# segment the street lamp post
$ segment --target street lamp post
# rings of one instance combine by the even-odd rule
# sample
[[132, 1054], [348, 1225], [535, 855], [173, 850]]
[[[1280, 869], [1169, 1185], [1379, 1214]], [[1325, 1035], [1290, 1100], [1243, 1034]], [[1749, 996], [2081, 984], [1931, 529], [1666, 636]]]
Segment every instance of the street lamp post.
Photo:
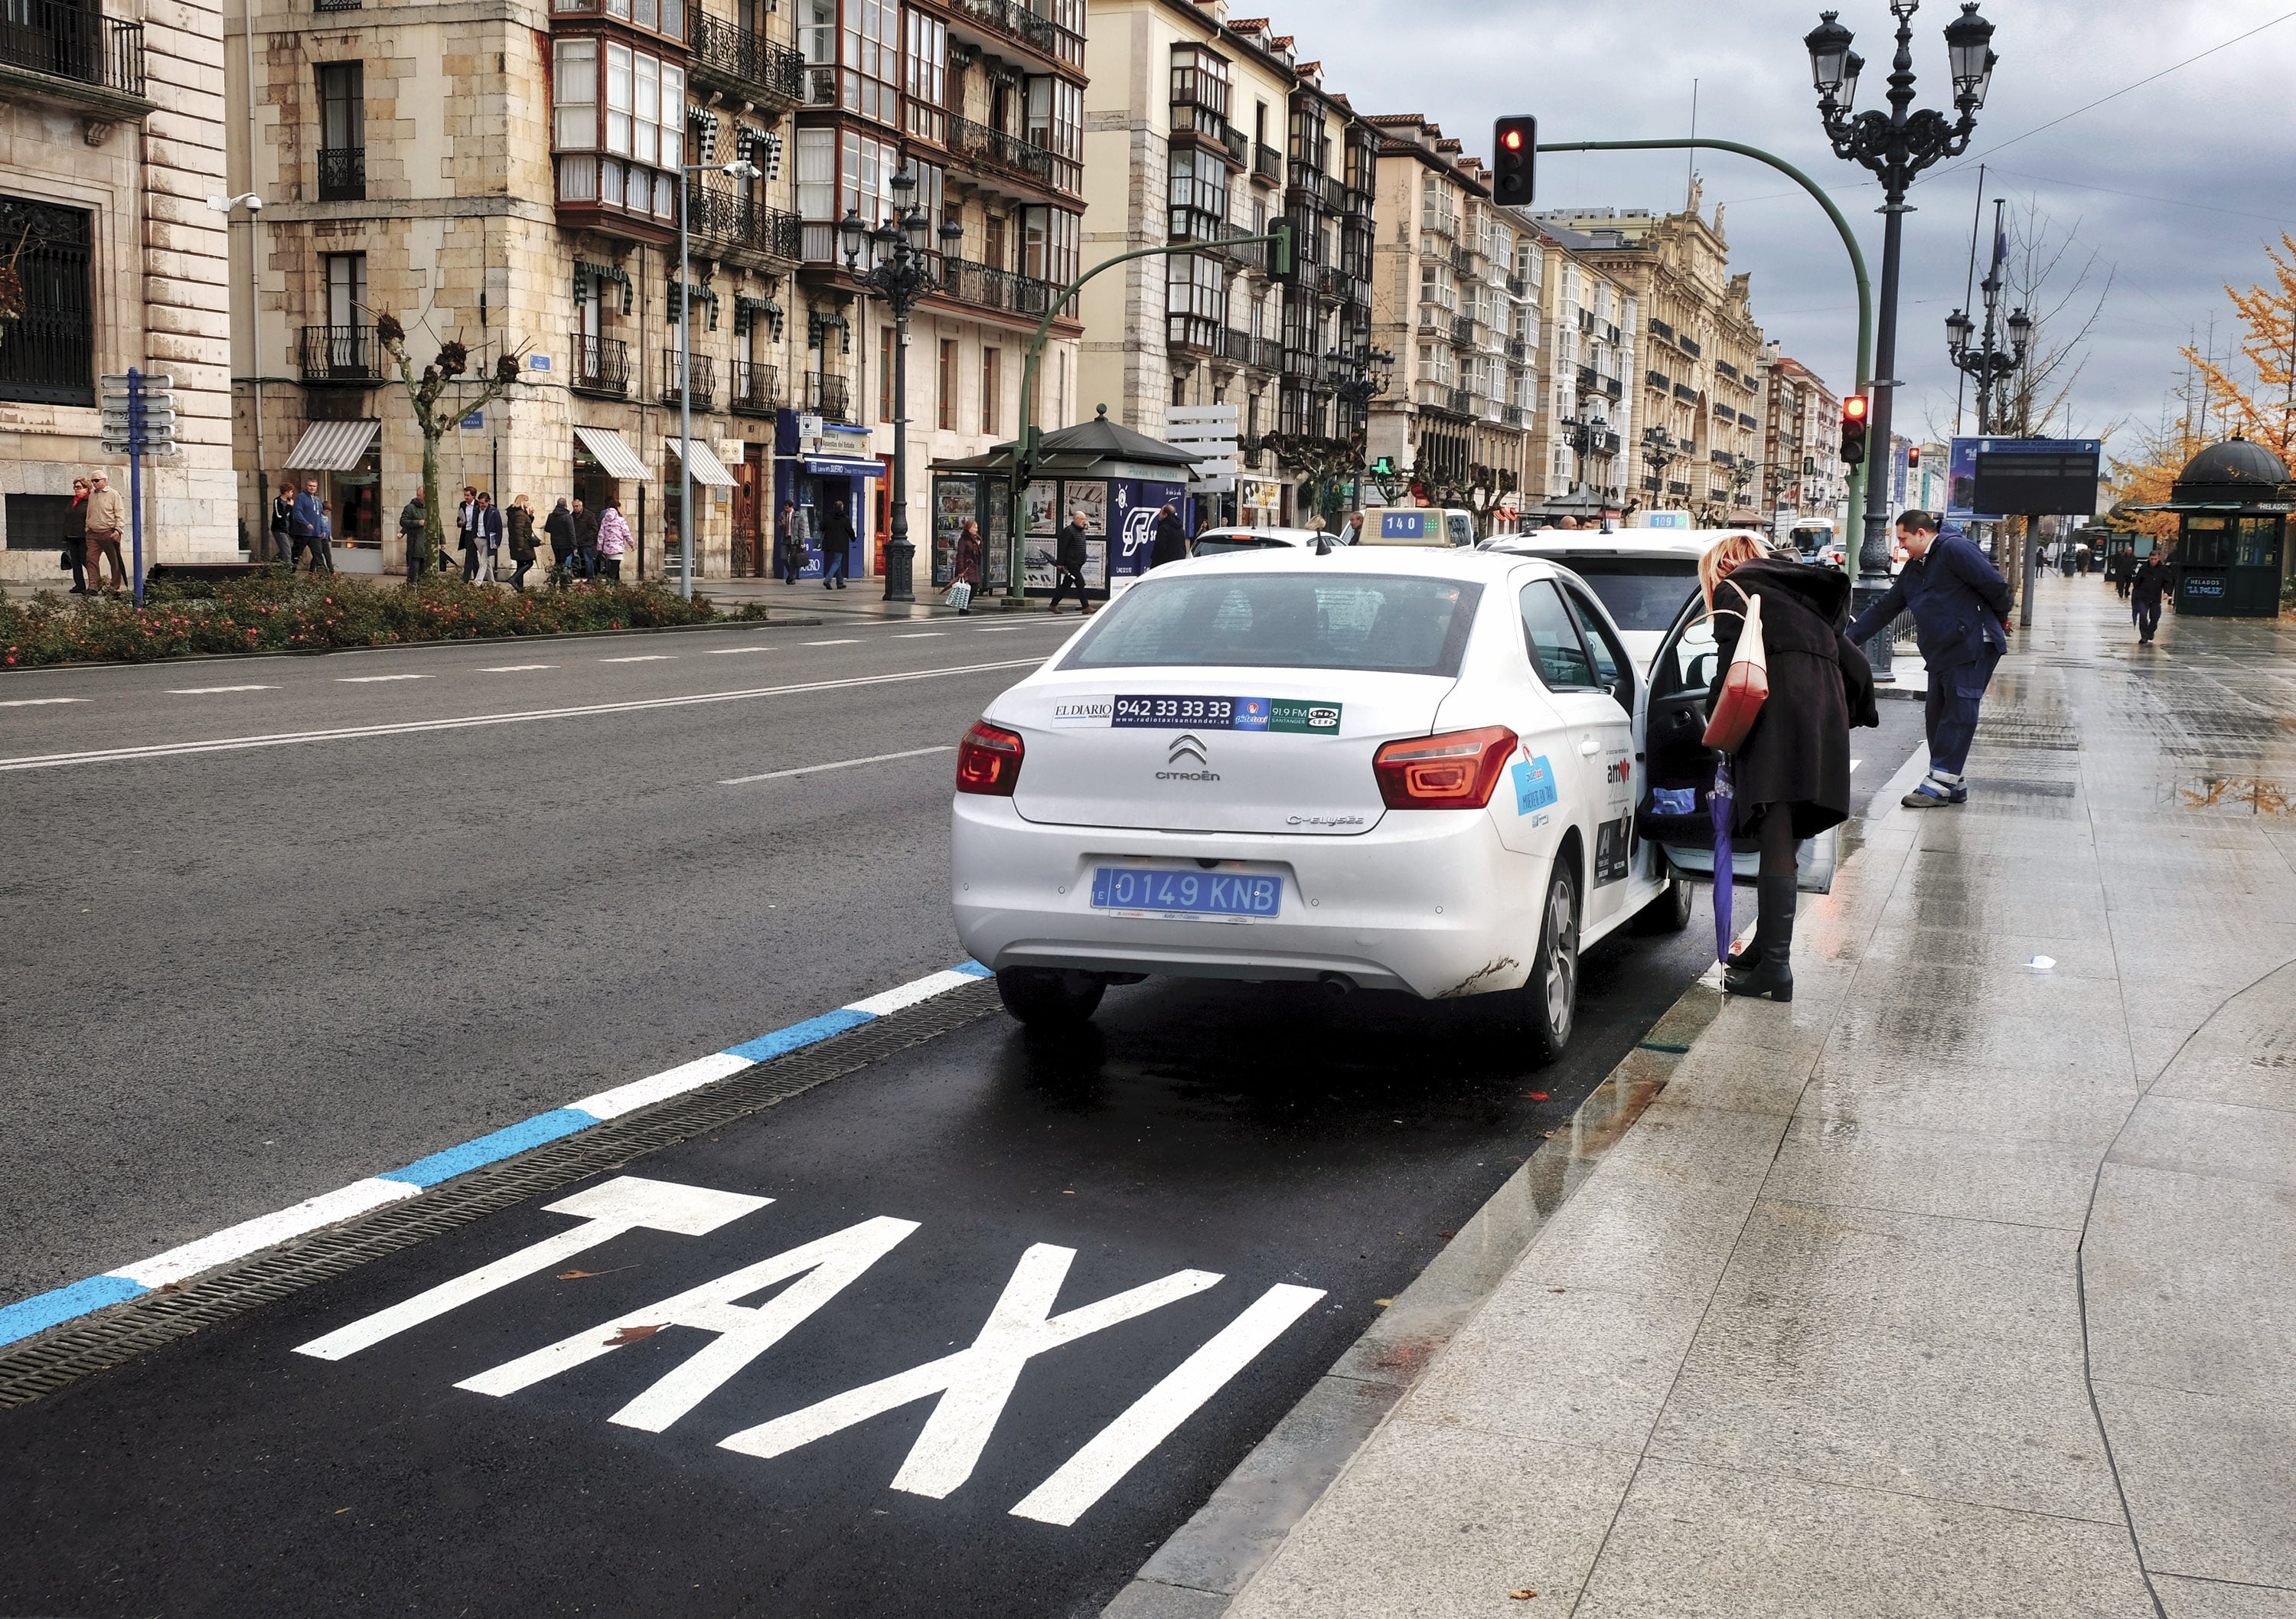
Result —
[[259, 556], [267, 545], [268, 529], [266, 518], [267, 475], [264, 464], [263, 390], [260, 355], [259, 245], [255, 230], [264, 201], [257, 193], [251, 192], [235, 196], [210, 196], [205, 200], [209, 208], [228, 217], [237, 208], [246, 208], [250, 226], [250, 355], [254, 443], [252, 463], [256, 481], [253, 525], [249, 531], [250, 556]]
[[1663, 481], [1665, 470], [1677, 457], [1679, 447], [1669, 430], [1662, 424], [1653, 424], [1644, 429], [1641, 438], [1642, 455], [1652, 470], [1649, 483], [1654, 508], [1664, 489]]
[[1591, 412], [1584, 417], [1575, 414], [1560, 421], [1565, 441], [1573, 448], [1575, 471], [1574, 493], [1587, 492], [1590, 488], [1587, 464], [1595, 447], [1609, 431], [1610, 425], [1606, 417], [1597, 412]]
[[1972, 340], [1979, 329], [1968, 315], [1957, 308], [1947, 319], [1949, 356], [1957, 368], [1975, 379], [1977, 390], [1977, 431], [1980, 437], [1989, 435], [1994, 428], [1993, 391], [2024, 363], [2034, 322], [2021, 307], [2007, 317], [2008, 348], [2001, 348], [1996, 323], [2001, 285], [2000, 267], [1997, 260], [1981, 286], [1984, 302], [1984, 321], [1981, 335], [1972, 348]]
[[[1837, 158], [1866, 167], [1883, 188], [1884, 242], [1871, 401], [1869, 466], [1876, 455], [1886, 468], [1890, 450], [1902, 226], [1906, 191], [1923, 169], [1966, 151], [1997, 59], [1989, 47], [1994, 27], [1977, 13], [1977, 0], [1964, 0], [1961, 14], [1943, 30], [1949, 53], [1956, 118], [1928, 109], [1915, 111], [1911, 20], [1921, 0], [1890, 0], [1898, 24], [1888, 97], [1890, 111], [1851, 113], [1862, 60], [1850, 48], [1854, 37], [1833, 11], [1822, 12], [1820, 24], [1805, 37], [1823, 126]], [[1867, 499], [1854, 596], [1861, 606], [1884, 595], [1890, 584], [1886, 501]], [[1888, 638], [1880, 637], [1873, 656], [1877, 678], [1889, 678]]]
[[743, 158], [730, 162], [684, 165], [678, 193], [678, 379], [681, 412], [679, 534], [680, 543], [680, 596], [690, 600], [693, 594], [693, 572], [697, 526], [692, 509], [691, 442], [691, 363], [690, 326], [693, 300], [689, 246], [690, 176], [716, 170], [739, 181], [757, 177], [762, 171]]
[[[840, 225], [848, 270], [862, 286], [886, 300], [896, 319], [894, 423], [894, 482], [886, 555], [886, 602], [914, 603], [913, 572], [914, 546], [909, 538], [906, 505], [906, 371], [909, 324], [913, 307], [924, 295], [943, 286], [928, 254], [929, 219], [910, 203], [918, 182], [906, 168], [891, 178], [892, 216], [872, 231], [856, 209], [848, 210]], [[963, 238], [963, 227], [953, 220], [945, 220], [938, 233], [945, 253]], [[865, 245], [874, 246], [870, 268], [863, 272], [858, 262]]]
[[[1372, 347], [1372, 328], [1366, 318], [1352, 327], [1352, 344], [1336, 347], [1324, 357], [1326, 375], [1332, 379], [1335, 399], [1350, 408], [1359, 430], [1367, 436], [1368, 409], [1372, 400], [1388, 391], [1394, 358], [1393, 352]], [[1361, 505], [1360, 468], [1357, 474], [1357, 504]], [[1352, 433], [1341, 432], [1341, 439], [1352, 439]]]

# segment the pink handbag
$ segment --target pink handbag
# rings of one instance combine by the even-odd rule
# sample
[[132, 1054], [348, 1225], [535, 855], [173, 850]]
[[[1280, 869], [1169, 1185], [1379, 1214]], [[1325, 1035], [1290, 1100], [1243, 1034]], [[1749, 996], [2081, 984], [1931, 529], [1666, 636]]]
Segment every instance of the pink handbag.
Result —
[[1769, 694], [1766, 650], [1762, 628], [1760, 599], [1739, 588], [1739, 593], [1747, 604], [1742, 615], [1743, 624], [1703, 736], [1704, 744], [1734, 754], [1742, 745]]

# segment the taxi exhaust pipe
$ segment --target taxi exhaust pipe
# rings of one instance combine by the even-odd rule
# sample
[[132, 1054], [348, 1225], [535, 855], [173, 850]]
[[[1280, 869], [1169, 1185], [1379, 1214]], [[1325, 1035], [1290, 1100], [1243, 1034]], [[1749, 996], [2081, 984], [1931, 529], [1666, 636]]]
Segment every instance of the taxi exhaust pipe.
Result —
[[1316, 981], [1319, 986], [1336, 999], [1342, 999], [1351, 994], [1357, 987], [1354, 982], [1346, 975], [1333, 972], [1327, 972], [1321, 974]]

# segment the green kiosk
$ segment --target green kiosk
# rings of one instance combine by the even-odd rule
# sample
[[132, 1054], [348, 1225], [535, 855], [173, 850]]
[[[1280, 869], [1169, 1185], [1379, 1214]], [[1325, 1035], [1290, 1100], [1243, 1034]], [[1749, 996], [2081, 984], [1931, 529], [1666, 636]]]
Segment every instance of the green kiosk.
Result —
[[2193, 457], [2172, 487], [2170, 501], [2136, 509], [2175, 513], [2178, 519], [2178, 540], [2171, 558], [2179, 616], [2277, 617], [2289, 556], [2288, 523], [2296, 498], [2287, 469], [2268, 450], [2238, 436], [2210, 447]]

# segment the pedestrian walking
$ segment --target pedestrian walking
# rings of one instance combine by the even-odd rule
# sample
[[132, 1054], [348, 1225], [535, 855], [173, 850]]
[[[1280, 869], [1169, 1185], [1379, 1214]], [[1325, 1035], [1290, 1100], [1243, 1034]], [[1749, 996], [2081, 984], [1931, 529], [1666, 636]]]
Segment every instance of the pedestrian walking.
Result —
[[599, 574], [599, 559], [597, 548], [600, 522], [598, 514], [586, 511], [584, 502], [578, 497], [572, 503], [572, 514], [575, 527], [576, 545], [575, 566], [578, 576], [585, 581], [594, 579]]
[[800, 576], [807, 561], [805, 546], [796, 534], [794, 502], [784, 500], [776, 519], [775, 536], [776, 573], [786, 586], [795, 585]]
[[86, 509], [86, 552], [94, 593], [103, 590], [102, 564], [108, 563], [111, 575], [110, 589], [116, 594], [127, 589], [129, 580], [119, 546], [128, 518], [125, 500], [109, 486], [108, 474], [100, 467], [88, 473], [89, 496]]
[[517, 567], [512, 582], [514, 589], [523, 594], [525, 578], [537, 558], [534, 518], [529, 497], [521, 494], [515, 497], [506, 516], [506, 538], [511, 558]]
[[489, 584], [495, 581], [497, 571], [497, 560], [504, 532], [503, 513], [495, 505], [491, 493], [481, 491], [478, 497], [477, 520], [474, 528], [478, 544], [477, 555], [479, 559], [476, 583]]
[[[1186, 560], [1189, 554], [1186, 534], [1173, 505], [1168, 503], [1160, 507], [1154, 522], [1150, 563], [1151, 569], [1170, 563]], [[1081, 514], [1072, 514], [1076, 522], [1081, 522]]]
[[1773, 555], [1753, 535], [1736, 532], [1716, 542], [1700, 559], [1701, 581], [1719, 653], [1709, 703], [1718, 703], [1752, 600], [1758, 598], [1769, 693], [1732, 758], [1734, 840], [1751, 837], [1759, 847], [1757, 926], [1752, 940], [1725, 970], [1726, 993], [1784, 1001], [1792, 999], [1792, 948], [1798, 894], [1796, 863], [1800, 843], [1846, 820], [1850, 806], [1849, 729], [1879, 724], [1870, 665], [1844, 632], [1852, 584], [1844, 570]]
[[332, 561], [332, 542], [333, 536], [332, 504], [323, 500], [320, 505], [316, 529], [309, 547], [312, 558], [310, 571], [315, 575], [323, 570], [331, 574], [334, 571]]
[[981, 572], [984, 557], [984, 545], [975, 519], [964, 519], [955, 547], [948, 604], [955, 607], [960, 616], [969, 616], [972, 596], [981, 583]]
[[73, 574], [74, 583], [69, 593], [86, 595], [86, 510], [91, 487], [86, 477], [76, 477], [72, 483], [72, 496], [64, 514], [62, 524], [62, 559], [64, 567]]
[[[1079, 510], [1070, 512], [1069, 523], [1059, 531], [1055, 542], [1055, 585], [1049, 611], [1056, 614], [1066, 594], [1072, 587], [1083, 615], [1089, 616], [1094, 611], [1083, 577], [1087, 557], [1087, 526], [1084, 514]], [[1162, 519], [1160, 515], [1157, 546], [1160, 552]], [[1168, 505], [1162, 511], [1168, 517], [1173, 509]], [[1155, 553], [1152, 553], [1152, 567], [1155, 565]]]
[[2087, 578], [2091, 571], [2093, 550], [2087, 544], [2084, 543], [2075, 546], [2076, 570], [2080, 577]]
[[596, 531], [595, 549], [599, 566], [605, 577], [620, 581], [621, 558], [633, 548], [634, 541], [627, 523], [619, 509], [618, 499], [609, 498], [601, 513]]
[[430, 562], [426, 546], [427, 505], [422, 489], [419, 487], [402, 510], [397, 522], [405, 546], [406, 579], [411, 584], [419, 581]]
[[291, 544], [291, 531], [294, 501], [297, 491], [291, 480], [283, 480], [271, 504], [268, 526], [271, 546], [270, 561], [292, 566], [294, 555]]
[[1988, 679], [2008, 645], [2008, 615], [2014, 602], [2011, 588], [1975, 545], [1960, 536], [1940, 536], [1936, 514], [1910, 509], [1898, 517], [1895, 534], [1909, 557], [1886, 594], [1857, 616], [1847, 634], [1860, 645], [1902, 613], [1911, 612], [1927, 676], [1925, 725], [1931, 758], [1927, 777], [1900, 801], [1907, 808], [1925, 809], [1964, 802], [1968, 795], [1963, 775]]
[[2132, 609], [2132, 620], [2137, 629], [2142, 647], [2154, 645], [2169, 576], [2162, 555], [2157, 551], [2136, 565], [2128, 590]]
[[835, 500], [823, 523], [823, 585], [825, 589], [832, 588], [833, 575], [835, 589], [846, 589], [850, 564], [850, 549], [856, 539], [856, 531], [844, 501]]
[[293, 496], [288, 519], [291, 547], [288, 561], [291, 571], [300, 568], [302, 556], [308, 550], [313, 554], [313, 571], [317, 568], [316, 547], [322, 514], [317, 479], [311, 477], [306, 479], [303, 489]]
[[476, 579], [482, 546], [481, 536], [483, 526], [479, 494], [474, 486], [466, 486], [457, 513], [458, 549], [463, 555], [462, 576], [467, 583]]
[[544, 530], [552, 549], [554, 564], [551, 578], [562, 588], [571, 576], [571, 564], [577, 552], [575, 521], [566, 497], [561, 497], [544, 522]]

